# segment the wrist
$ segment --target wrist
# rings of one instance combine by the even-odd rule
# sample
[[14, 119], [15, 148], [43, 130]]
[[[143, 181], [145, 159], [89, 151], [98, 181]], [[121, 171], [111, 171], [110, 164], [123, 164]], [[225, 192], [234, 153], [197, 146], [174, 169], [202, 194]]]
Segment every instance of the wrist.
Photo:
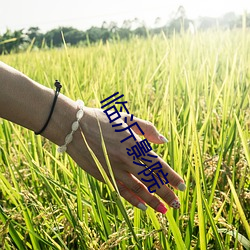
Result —
[[67, 97], [62, 94], [60, 94], [57, 101], [53, 114], [49, 123], [46, 129], [42, 134], [45, 137], [54, 143], [60, 146], [64, 144], [64, 141], [66, 136], [71, 130], [72, 123], [75, 121], [76, 114], [78, 109], [77, 106], [76, 102]]

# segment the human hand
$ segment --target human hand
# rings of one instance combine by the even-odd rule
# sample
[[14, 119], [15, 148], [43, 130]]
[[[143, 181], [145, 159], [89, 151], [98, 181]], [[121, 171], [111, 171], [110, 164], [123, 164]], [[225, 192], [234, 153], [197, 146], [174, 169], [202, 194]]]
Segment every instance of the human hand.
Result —
[[[119, 142], [131, 134], [127, 130], [116, 134], [105, 113], [101, 109], [84, 108], [85, 114], [81, 120], [80, 125], [89, 145], [96, 155], [107, 173], [108, 171], [102, 147], [100, 133], [97, 119], [99, 120], [108, 154], [116, 181], [121, 195], [133, 205], [145, 210], [146, 203], [157, 211], [164, 213], [166, 209], [163, 203], [147, 189], [150, 183], [141, 181], [139, 173], [145, 167], [134, 164], [128, 155], [126, 149], [134, 146], [135, 142], [132, 138], [121, 143]], [[53, 90], [44, 86], [39, 84], [16, 70], [0, 62], [0, 116], [4, 118], [36, 132], [40, 130], [46, 120], [51, 109], [51, 103], [55, 94]], [[48, 125], [41, 135], [58, 145], [62, 145], [65, 141], [65, 137], [71, 128], [72, 121], [74, 121], [77, 110], [77, 104], [71, 99], [61, 94], [58, 97], [54, 111]], [[75, 132], [73, 141], [68, 146], [67, 151], [79, 166], [96, 178], [103, 181], [102, 177], [82, 137], [81, 131], [79, 129]], [[168, 181], [172, 186], [181, 190], [185, 190], [185, 185], [182, 178], [174, 171], [159, 157], [152, 159], [153, 164], [159, 161], [163, 168], [163, 174], [168, 173]], [[152, 124], [143, 120], [134, 117], [133, 121], [138, 123], [145, 136], [150, 142], [157, 143], [163, 143], [159, 137], [158, 132]], [[180, 204], [176, 195], [165, 185], [155, 190], [156, 194], [163, 199], [166, 203], [175, 208], [179, 208]], [[118, 120], [112, 123], [122, 123], [122, 127], [127, 127], [123, 119], [130, 116], [125, 113], [121, 113], [122, 117]], [[134, 135], [139, 143], [141, 140], [139, 136]], [[150, 151], [150, 154], [157, 156], [154, 152]], [[140, 134], [138, 129], [133, 132]], [[146, 166], [151, 165], [145, 162]]]
[[[136, 144], [132, 137], [122, 143], [120, 141], [129, 136], [130, 132], [126, 131], [117, 133], [110, 123], [106, 115], [99, 109], [89, 108], [85, 107], [84, 110], [85, 113], [80, 123], [81, 129], [86, 139], [88, 144], [93, 151], [104, 168], [108, 176], [110, 177], [104, 154], [102, 149], [100, 132], [97, 120], [98, 119], [100, 124], [106, 148], [120, 194], [129, 202], [133, 205], [143, 210], [147, 210], [145, 204], [147, 204], [157, 211], [163, 213], [167, 211], [165, 205], [156, 196], [149, 192], [147, 188], [150, 184], [141, 180], [138, 174], [145, 167], [133, 164], [132, 160], [127, 154], [126, 148], [130, 148]], [[79, 166], [100, 181], [104, 181], [82, 137], [81, 131], [79, 129], [74, 135], [74, 140], [69, 145], [67, 151], [69, 154]], [[163, 168], [163, 172], [168, 174], [167, 178], [171, 186], [184, 192], [186, 187], [183, 180], [163, 159], [159, 157], [153, 158], [152, 163], [144, 162], [147, 167], [159, 161]], [[153, 124], [144, 120], [134, 117], [132, 121], [138, 123], [148, 141], [159, 144], [164, 143], [164, 139], [159, 134]], [[166, 202], [171, 207], [178, 209], [180, 205], [178, 198], [172, 190], [164, 184], [160, 188], [156, 188], [156, 194]], [[120, 113], [122, 117], [111, 124], [123, 123], [122, 127], [125, 128], [124, 118], [131, 116], [125, 113]], [[139, 143], [141, 139], [137, 134], [141, 134], [139, 129], [134, 129], [136, 139]], [[151, 149], [150, 154], [157, 156]], [[133, 122], [128, 121], [128, 126]]]

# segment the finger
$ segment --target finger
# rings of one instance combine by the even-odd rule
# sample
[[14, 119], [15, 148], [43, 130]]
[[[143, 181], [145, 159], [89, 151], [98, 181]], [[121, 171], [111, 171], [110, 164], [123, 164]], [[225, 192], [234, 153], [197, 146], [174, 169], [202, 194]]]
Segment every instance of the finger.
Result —
[[[165, 201], [169, 206], [173, 208], [178, 209], [180, 208], [180, 203], [178, 198], [172, 190], [165, 185], [163, 185], [168, 183], [168, 181], [166, 178], [161, 178], [163, 177], [156, 174], [153, 171], [152, 174], [145, 176], [139, 172], [135, 173], [133, 169], [131, 172], [133, 173], [135, 177], [139, 179], [147, 188], [149, 193], [155, 193]], [[148, 170], [147, 170], [148, 172], [150, 171]]]
[[[159, 188], [155, 187], [155, 189], [151, 187], [152, 182], [150, 180], [150, 183], [146, 182], [141, 180], [142, 183], [148, 187], [148, 191], [152, 194], [154, 193], [156, 194], [163, 200], [171, 207], [177, 209], [181, 208], [180, 207], [180, 203], [179, 199], [172, 190], [168, 187], [164, 185], [160, 186]], [[154, 189], [153, 191], [152, 193], [152, 189]], [[157, 176], [156, 179], [158, 179]]]
[[[132, 173], [137, 177], [138, 174], [146, 168], [150, 168], [149, 169], [147, 173], [150, 171], [154, 171], [155, 174], [160, 176], [166, 183], [168, 183], [176, 189], [182, 191], [186, 190], [186, 186], [184, 181], [182, 177], [177, 173], [160, 157], [154, 152], [150, 150], [150, 154], [146, 154], [149, 155], [156, 157], [155, 158], [151, 157], [140, 157], [140, 162], [137, 158], [133, 161], [136, 162], [138, 167], [132, 169]], [[139, 179], [143, 177], [145, 173], [141, 173]], [[133, 172], [135, 171], [139, 171], [137, 173]], [[155, 172], [154, 168], [156, 168]]]
[[143, 203], [145, 207], [145, 203], [146, 203], [155, 210], [164, 214], [167, 212], [167, 209], [163, 203], [155, 196], [149, 192], [145, 185], [136, 178], [136, 177], [129, 173], [124, 173], [120, 178], [121, 183], [119, 184], [120, 190], [121, 195], [129, 202], [133, 205], [139, 207], [141, 203], [142, 205]]
[[[137, 122], [139, 126], [144, 133], [144, 135], [143, 136], [151, 142], [154, 143], [160, 144], [168, 142], [168, 141], [164, 136], [160, 134], [156, 128], [151, 122], [140, 119], [134, 116], [133, 115], [133, 119], [127, 119], [127, 124], [130, 125], [135, 122]], [[140, 130], [137, 126], [133, 126], [133, 131], [139, 135], [143, 135], [142, 134]]]
[[[180, 203], [178, 198], [171, 189], [166, 186], [166, 185], [169, 181], [168, 179], [164, 177], [159, 175], [157, 177], [157, 172], [158, 168], [154, 173], [153, 170], [154, 166], [152, 167], [152, 171], [151, 173], [151, 169], [146, 172], [144, 172], [145, 168], [142, 166], [140, 170], [142, 171], [138, 172], [138, 167], [135, 167], [135, 168], [131, 170], [131, 173], [141, 181], [147, 188], [149, 193], [155, 193], [160, 197], [170, 206], [176, 209], [180, 209]], [[169, 167], [178, 177], [179, 175], [176, 173]], [[182, 180], [180, 176], [179, 179]], [[168, 175], [169, 174], [165, 175], [168, 176]], [[172, 178], [171, 181], [173, 181]]]
[[156, 194], [160, 197], [171, 207], [175, 209], [179, 209], [181, 204], [180, 203], [179, 199], [171, 189], [164, 185], [157, 189], [156, 190]]
[[120, 181], [117, 181], [117, 186], [119, 190], [121, 196], [125, 199], [131, 204], [136, 207], [142, 210], [142, 211], [146, 211], [147, 207], [144, 201], [139, 197], [135, 194], [129, 189]]

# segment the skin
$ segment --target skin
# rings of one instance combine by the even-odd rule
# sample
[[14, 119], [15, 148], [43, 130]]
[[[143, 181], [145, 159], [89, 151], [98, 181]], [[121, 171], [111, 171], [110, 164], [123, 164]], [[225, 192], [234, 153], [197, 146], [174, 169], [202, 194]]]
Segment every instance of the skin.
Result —
[[[99, 180], [103, 181], [101, 175], [88, 150], [82, 137], [83, 133], [89, 145], [96, 155], [104, 168], [108, 174], [106, 162], [103, 154], [99, 129], [97, 120], [99, 120], [112, 169], [121, 195], [134, 206], [138, 206], [138, 204], [147, 204], [157, 211], [165, 213], [165, 206], [161, 199], [169, 205], [178, 198], [166, 184], [156, 189], [157, 196], [149, 192], [147, 188], [151, 183], [143, 183], [138, 175], [143, 167], [133, 164], [132, 157], [128, 157], [126, 148], [131, 148], [136, 143], [132, 138], [121, 143], [119, 142], [130, 135], [127, 130], [117, 133], [112, 125], [116, 123], [123, 123], [122, 128], [136, 121], [144, 133], [144, 137], [150, 142], [160, 144], [164, 142], [159, 138], [159, 134], [152, 123], [135, 117], [131, 123], [129, 114], [121, 113], [121, 119], [114, 121], [111, 126], [105, 113], [100, 109], [84, 107], [84, 115], [80, 122], [80, 128], [75, 133], [72, 141], [67, 148], [67, 152], [78, 165], [84, 170]], [[44, 124], [50, 111], [53, 98], [54, 98], [54, 90], [48, 88], [34, 81], [20, 72], [1, 62], [0, 63], [0, 117], [13, 122], [33, 131], [39, 131]], [[71, 130], [71, 125], [76, 119], [75, 117], [78, 110], [76, 102], [60, 93], [59, 95], [53, 115], [46, 129], [41, 135], [52, 142], [60, 146], [64, 144], [65, 137]], [[158, 156], [152, 163], [144, 162], [149, 166], [158, 161], [160, 161], [163, 168], [163, 172], [168, 174], [169, 184], [176, 188], [180, 183], [184, 183], [183, 179], [165, 162]], [[138, 142], [142, 140], [139, 138], [140, 131], [136, 128], [134, 131]], [[127, 115], [128, 121], [126, 125], [123, 120]], [[151, 154], [157, 155], [151, 151]]]

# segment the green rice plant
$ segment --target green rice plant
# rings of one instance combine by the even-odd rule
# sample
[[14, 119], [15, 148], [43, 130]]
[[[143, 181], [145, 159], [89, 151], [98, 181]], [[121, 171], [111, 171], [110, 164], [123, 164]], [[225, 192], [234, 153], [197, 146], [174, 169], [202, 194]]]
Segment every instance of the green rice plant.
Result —
[[[135, 37], [128, 41], [110, 41], [81, 48], [65, 47], [60, 49], [32, 51], [32, 46], [24, 53], [4, 55], [0, 59], [23, 72], [35, 80], [51, 88], [55, 78], [64, 84], [63, 93], [73, 99], [82, 98], [87, 106], [100, 107], [100, 101], [117, 91], [123, 93], [128, 103], [128, 108], [134, 115], [151, 121], [169, 140], [168, 145], [152, 145], [153, 149], [177, 172], [184, 178], [188, 189], [183, 193], [175, 191], [181, 202], [181, 207], [178, 212], [170, 208], [166, 215], [159, 214], [149, 208], [145, 213], [133, 207], [121, 198], [112, 177], [110, 181], [94, 154], [92, 155], [107, 184], [100, 183], [78, 167], [68, 155], [59, 156], [54, 145], [43, 138], [0, 118], [0, 249], [181, 249], [249, 249], [250, 193], [249, 167], [250, 163], [249, 145], [250, 137], [250, 34], [245, 29], [228, 31], [209, 31], [193, 35], [185, 33], [167, 38], [165, 35], [149, 36], [145, 39]], [[106, 156], [109, 175], [112, 176], [112, 168]], [[102, 138], [102, 147], [105, 153], [105, 142]]]

